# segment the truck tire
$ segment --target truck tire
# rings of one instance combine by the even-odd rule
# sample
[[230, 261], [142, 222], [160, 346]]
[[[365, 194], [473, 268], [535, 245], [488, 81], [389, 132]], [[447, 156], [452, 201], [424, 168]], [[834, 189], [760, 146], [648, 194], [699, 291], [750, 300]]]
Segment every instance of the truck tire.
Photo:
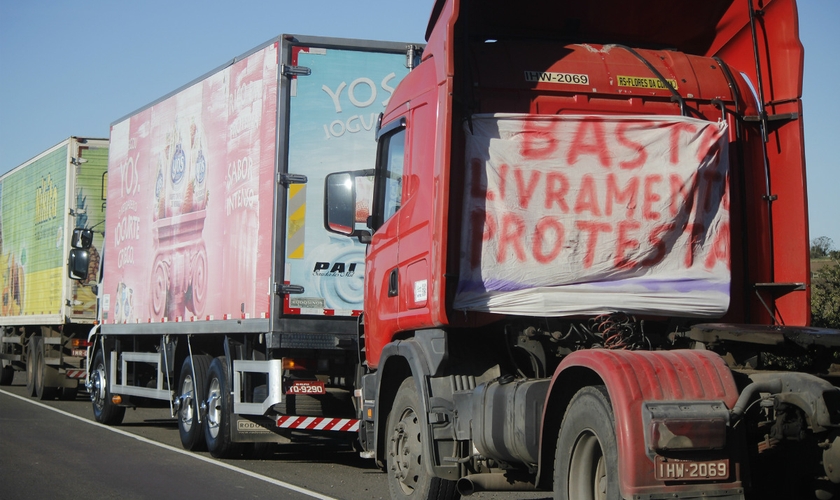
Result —
[[232, 442], [231, 422], [232, 400], [229, 384], [229, 372], [226, 357], [222, 356], [214, 359], [210, 364], [207, 374], [207, 378], [205, 386], [207, 395], [205, 421], [203, 426], [206, 444], [211, 455], [217, 458], [228, 458], [240, 455], [242, 446]]
[[26, 394], [31, 397], [36, 396], [36, 361], [35, 357], [36, 347], [40, 347], [40, 337], [33, 336], [29, 338], [26, 349], [27, 353], [26, 360], [26, 369], [27, 377]]
[[41, 336], [33, 336], [29, 342], [29, 347], [27, 359], [27, 394], [36, 397], [40, 400], [48, 400], [55, 399], [57, 392], [57, 388], [45, 386], [46, 366], [42, 344], [43, 340]]
[[36, 346], [35, 355], [35, 387], [36, 397], [40, 400], [53, 400], [56, 398], [58, 391], [58, 387], [50, 387], [46, 385], [46, 372], [47, 368], [45, 360], [45, 355], [44, 351], [40, 346]]
[[[0, 386], [7, 386], [12, 384], [14, 378], [15, 372], [11, 364], [4, 364], [0, 372]], [[2, 363], [6, 363], [5, 359]]]
[[590, 386], [579, 390], [572, 399], [563, 420], [559, 434], [555, 454], [554, 487], [554, 498], [560, 500], [611, 500], [620, 498], [618, 472], [617, 444], [615, 430], [615, 418], [605, 386]]
[[118, 425], [122, 423], [127, 408], [115, 405], [111, 401], [111, 395], [108, 386], [108, 372], [103, 351], [99, 349], [94, 357], [90, 374], [91, 388], [91, 397], [94, 416], [96, 421], [105, 425]]
[[403, 498], [421, 500], [453, 500], [461, 498], [455, 487], [456, 482], [430, 476], [426, 469], [425, 461], [433, 458], [424, 456], [425, 450], [422, 435], [426, 431], [421, 423], [420, 414], [422, 410], [414, 379], [410, 377], [403, 381], [399, 388], [391, 411], [388, 416], [385, 436], [386, 442], [388, 485], [392, 499]]
[[199, 409], [201, 401], [205, 400], [206, 394], [204, 388], [208, 370], [212, 357], [208, 355], [194, 355], [192, 359], [188, 356], [183, 362], [180, 373], [178, 386], [181, 403], [178, 413], [178, 425], [181, 442], [184, 449], [192, 451], [201, 449], [204, 444], [204, 433], [199, 417]]

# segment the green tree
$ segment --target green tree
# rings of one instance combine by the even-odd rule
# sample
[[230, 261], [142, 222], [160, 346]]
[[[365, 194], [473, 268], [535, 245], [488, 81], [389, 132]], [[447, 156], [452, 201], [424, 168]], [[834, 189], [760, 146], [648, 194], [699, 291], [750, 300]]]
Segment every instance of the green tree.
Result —
[[836, 260], [833, 265], [829, 265], [814, 274], [812, 281], [811, 305], [813, 326], [840, 329], [840, 264]]
[[834, 241], [830, 238], [823, 235], [812, 240], [810, 250], [810, 257], [813, 259], [830, 257], [834, 253]]

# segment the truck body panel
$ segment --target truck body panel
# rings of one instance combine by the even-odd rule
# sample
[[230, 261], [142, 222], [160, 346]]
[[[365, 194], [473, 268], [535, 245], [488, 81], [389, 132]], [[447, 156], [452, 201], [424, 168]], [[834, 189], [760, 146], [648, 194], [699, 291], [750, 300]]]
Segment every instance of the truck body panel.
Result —
[[[27, 370], [30, 380], [38, 373], [43, 396], [47, 398], [55, 387], [66, 387], [75, 390], [84, 368], [84, 333], [97, 318], [96, 294], [92, 287], [98, 282], [100, 254], [103, 244], [101, 232], [106, 200], [108, 140], [72, 136], [0, 177], [0, 246], [0, 261], [2, 288], [2, 312], [0, 320], [3, 330], [2, 358], [4, 370]], [[67, 278], [65, 257], [71, 246], [70, 237], [75, 227], [96, 228], [90, 249], [90, 275], [84, 282]], [[36, 353], [44, 359], [44, 363], [34, 367]]]
[[[0, 325], [60, 325], [67, 320], [71, 322], [83, 321], [90, 323], [96, 319], [95, 296], [90, 289], [66, 277], [64, 260], [70, 244], [68, 237], [76, 223], [88, 228], [104, 220], [103, 178], [107, 153], [107, 141], [70, 138], [1, 177], [2, 200], [4, 292], [3, 309]], [[83, 302], [67, 306], [66, 299]], [[73, 161], [84, 162], [74, 166]]]
[[[338, 164], [360, 166], [375, 153], [375, 143], [371, 139], [377, 113], [402, 75], [393, 68], [401, 65], [405, 54], [375, 53], [370, 49], [296, 46], [289, 48], [291, 66], [310, 68], [311, 76], [295, 76], [287, 86], [280, 85], [280, 42], [269, 44], [112, 126], [111, 191], [115, 216], [108, 218], [107, 252], [118, 257], [106, 261], [103, 309], [103, 332], [143, 331], [148, 323], [264, 320], [254, 324], [265, 331], [279, 327], [279, 322], [267, 320], [284, 316], [352, 316], [362, 309], [363, 245], [331, 236], [322, 230], [322, 178]], [[304, 293], [288, 294], [272, 316], [277, 285], [303, 286]], [[303, 176], [306, 182], [295, 182], [294, 175]]]
[[112, 126], [112, 148], [109, 163], [111, 208], [106, 224], [106, 253], [111, 257], [106, 261], [104, 275], [103, 326], [157, 322], [184, 322], [268, 317], [272, 290], [270, 281], [274, 206], [277, 86], [277, 45], [273, 43], [178, 93]]

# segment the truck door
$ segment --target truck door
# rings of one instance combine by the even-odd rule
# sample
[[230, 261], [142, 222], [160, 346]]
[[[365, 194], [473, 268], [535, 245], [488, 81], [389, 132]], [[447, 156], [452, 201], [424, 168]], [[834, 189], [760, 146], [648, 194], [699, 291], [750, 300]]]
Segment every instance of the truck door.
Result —
[[[403, 117], [389, 123], [380, 131], [377, 173], [380, 183], [377, 187], [376, 198], [373, 206], [375, 231], [370, 245], [368, 261], [372, 267], [367, 270], [368, 288], [368, 300], [374, 300], [377, 306], [367, 308], [365, 321], [367, 330], [381, 332], [395, 332], [398, 328], [397, 322], [402, 300], [400, 294], [399, 239], [400, 210], [403, 202], [406, 141], [406, 122]], [[388, 334], [365, 338], [369, 345], [368, 350], [378, 354], [381, 350], [381, 345], [389, 340]], [[378, 359], [367, 359], [375, 365]]]
[[71, 215], [70, 231], [76, 227], [94, 229], [94, 240], [89, 250], [90, 260], [88, 278], [82, 282], [69, 280], [72, 307], [68, 308], [66, 314], [74, 319], [83, 319], [89, 321], [96, 319], [96, 294], [92, 286], [99, 283], [101, 256], [104, 246], [102, 232], [106, 206], [108, 149], [106, 141], [89, 141], [92, 146], [79, 146], [77, 156], [77, 165], [75, 165], [74, 197], [69, 204], [75, 215]]
[[[375, 267], [367, 270], [369, 292], [368, 300], [376, 300], [376, 307], [367, 309], [365, 323], [368, 330], [384, 333], [366, 338], [369, 353], [379, 353], [394, 332], [414, 329], [432, 325], [429, 302], [432, 283], [430, 272], [431, 249], [435, 244], [431, 228], [432, 215], [435, 211], [432, 187], [420, 180], [430, 178], [431, 158], [435, 137], [429, 131], [434, 130], [434, 107], [421, 103], [402, 116], [391, 120], [380, 130], [377, 175], [379, 179], [374, 206], [375, 230], [369, 251], [368, 264]], [[368, 361], [374, 365], [378, 364], [378, 358], [369, 357]]]
[[430, 303], [435, 297], [431, 294], [434, 283], [430, 274], [432, 249], [436, 244], [432, 231], [433, 214], [437, 212], [433, 188], [428, 182], [424, 183], [420, 180], [434, 178], [430, 171], [436, 136], [429, 131], [435, 130], [435, 107], [417, 98], [411, 109], [407, 133], [406, 164], [403, 175], [403, 196], [399, 217], [399, 231], [398, 236], [400, 305], [399, 326], [400, 330], [412, 330], [434, 324], [430, 316]]
[[[331, 172], [370, 169], [374, 166], [376, 149], [375, 132], [377, 117], [384, 109], [394, 88], [407, 72], [404, 53], [375, 51], [350, 48], [327, 48], [294, 46], [290, 63], [299, 70], [291, 85], [288, 125], [288, 184], [283, 275], [285, 284], [303, 287], [303, 293], [285, 294], [284, 313], [291, 314], [350, 316], [360, 314], [362, 309], [365, 246], [356, 240], [328, 233], [323, 228], [323, 201], [325, 176]], [[372, 178], [367, 195], [358, 197], [361, 204], [372, 196]]]

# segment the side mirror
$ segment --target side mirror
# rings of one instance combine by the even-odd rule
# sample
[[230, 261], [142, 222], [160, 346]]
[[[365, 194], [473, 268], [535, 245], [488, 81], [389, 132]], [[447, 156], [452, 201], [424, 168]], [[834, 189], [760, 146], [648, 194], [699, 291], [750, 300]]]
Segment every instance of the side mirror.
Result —
[[355, 216], [356, 194], [352, 174], [347, 172], [329, 174], [326, 178], [325, 185], [325, 228], [329, 231], [350, 236], [355, 232]]
[[364, 243], [368, 243], [370, 239], [370, 231], [366, 228], [373, 196], [373, 170], [361, 171], [332, 173], [327, 176], [325, 182], [324, 209], [324, 226], [327, 231], [348, 236], [356, 236]]
[[[86, 280], [88, 276], [88, 272], [90, 261], [90, 255], [87, 249], [79, 248], [74, 248], [70, 250], [68, 262], [68, 275], [70, 279], [77, 280]], [[75, 238], [75, 231], [74, 233], [74, 240]]]
[[93, 242], [93, 231], [90, 229], [79, 228], [75, 228], [72, 235], [71, 242], [71, 247], [75, 249], [89, 249]]

